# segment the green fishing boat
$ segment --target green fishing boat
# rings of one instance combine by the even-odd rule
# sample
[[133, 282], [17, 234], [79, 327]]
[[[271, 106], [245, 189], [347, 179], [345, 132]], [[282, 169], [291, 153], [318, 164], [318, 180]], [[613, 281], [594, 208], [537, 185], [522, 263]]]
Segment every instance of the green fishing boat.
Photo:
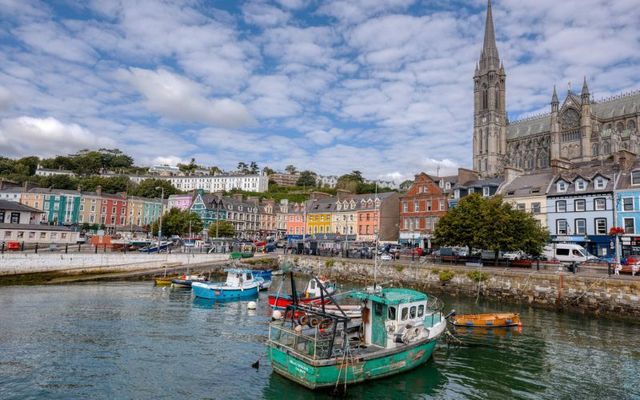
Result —
[[[442, 313], [442, 304], [438, 299], [410, 289], [376, 287], [367, 290], [349, 293], [349, 297], [360, 304], [361, 314], [355, 317], [342, 311], [340, 304], [327, 292], [323, 290], [322, 295], [331, 298], [332, 307], [310, 306], [296, 301], [286, 309], [282, 320], [276, 320], [270, 324], [268, 345], [271, 364], [275, 372], [310, 389], [318, 389], [359, 383], [408, 371], [428, 361], [432, 354], [437, 340], [446, 330], [446, 317]], [[292, 275], [292, 293], [296, 293]]]

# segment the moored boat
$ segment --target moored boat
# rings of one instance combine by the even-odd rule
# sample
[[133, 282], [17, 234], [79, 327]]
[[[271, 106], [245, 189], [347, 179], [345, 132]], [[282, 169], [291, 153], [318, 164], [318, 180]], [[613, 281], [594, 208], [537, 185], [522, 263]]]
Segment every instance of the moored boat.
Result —
[[163, 277], [154, 278], [154, 284], [157, 286], [169, 286], [172, 284], [172, 280], [176, 277], [165, 277], [167, 276]]
[[452, 323], [456, 326], [481, 327], [485, 328], [498, 327], [522, 326], [520, 319], [519, 314], [515, 313], [484, 313], [482, 314], [469, 314], [455, 315], [450, 317]]
[[173, 287], [184, 288], [191, 288], [193, 282], [206, 282], [207, 278], [202, 275], [182, 275], [179, 277], [171, 280], [171, 284]]
[[259, 282], [253, 276], [251, 270], [235, 269], [226, 269], [227, 276], [226, 281], [217, 283], [193, 282], [192, 287], [195, 296], [208, 299], [218, 299], [222, 300], [244, 298], [257, 296], [259, 288]]
[[[292, 317], [270, 323], [268, 346], [270, 361], [275, 372], [310, 389], [318, 389], [359, 383], [400, 373], [414, 368], [426, 362], [431, 356], [437, 340], [446, 330], [446, 318], [442, 313], [440, 302], [436, 299], [418, 291], [398, 288], [382, 288], [374, 291], [358, 291], [351, 293], [351, 297], [359, 301], [362, 308], [361, 318], [355, 319], [341, 312], [328, 312], [320, 307], [313, 307], [295, 302], [286, 309], [285, 314]], [[297, 313], [306, 313], [308, 320], [314, 315], [319, 322], [315, 326], [303, 325], [293, 315]]]
[[[335, 284], [328, 279], [323, 277], [316, 278], [310, 279], [304, 292], [296, 295], [298, 302], [303, 303], [319, 304], [323, 302], [326, 303], [330, 301], [330, 298], [321, 296], [321, 289], [323, 286], [329, 294], [333, 294], [336, 289]], [[278, 293], [278, 294], [269, 295], [268, 300], [271, 307], [275, 309], [283, 309], [292, 304], [293, 302], [293, 295], [282, 294]]]
[[252, 270], [253, 275], [255, 279], [259, 281], [260, 285], [258, 290], [267, 290], [271, 287], [272, 281], [272, 271], [270, 270]]

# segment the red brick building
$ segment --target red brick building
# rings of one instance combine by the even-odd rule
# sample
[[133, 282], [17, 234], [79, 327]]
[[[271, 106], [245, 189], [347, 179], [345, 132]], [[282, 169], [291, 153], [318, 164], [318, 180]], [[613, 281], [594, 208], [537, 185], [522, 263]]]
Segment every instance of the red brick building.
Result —
[[405, 195], [400, 197], [400, 242], [419, 246], [423, 248], [431, 248], [431, 238], [436, 225], [439, 220], [448, 211], [448, 196], [439, 185], [439, 178], [434, 178], [424, 173], [416, 175], [413, 183]]

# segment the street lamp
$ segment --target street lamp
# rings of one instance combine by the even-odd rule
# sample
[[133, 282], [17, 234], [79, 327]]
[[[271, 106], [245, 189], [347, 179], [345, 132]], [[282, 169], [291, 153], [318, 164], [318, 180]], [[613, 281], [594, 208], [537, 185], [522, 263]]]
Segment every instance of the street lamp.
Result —
[[164, 197], [164, 188], [162, 187], [155, 187], [156, 190], [160, 189], [161, 191], [160, 213], [159, 219], [158, 240], [157, 252], [160, 253], [161, 242], [162, 232], [162, 212]]

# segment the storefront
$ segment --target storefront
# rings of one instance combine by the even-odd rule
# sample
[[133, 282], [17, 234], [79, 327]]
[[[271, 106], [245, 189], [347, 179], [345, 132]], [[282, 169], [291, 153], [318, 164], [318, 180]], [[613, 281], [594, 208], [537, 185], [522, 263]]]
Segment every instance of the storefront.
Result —
[[551, 236], [553, 242], [574, 243], [580, 245], [586, 249], [591, 254], [597, 257], [610, 258], [615, 256], [615, 243], [612, 237], [605, 235], [591, 235], [587, 236], [571, 235], [564, 236]]
[[640, 256], [640, 236], [620, 236], [620, 245], [622, 252], [622, 257], [636, 256]]
[[429, 234], [425, 234], [418, 232], [400, 232], [399, 239], [399, 243], [405, 245], [409, 247], [419, 247], [425, 249], [430, 249], [432, 245], [431, 240], [433, 236]]

